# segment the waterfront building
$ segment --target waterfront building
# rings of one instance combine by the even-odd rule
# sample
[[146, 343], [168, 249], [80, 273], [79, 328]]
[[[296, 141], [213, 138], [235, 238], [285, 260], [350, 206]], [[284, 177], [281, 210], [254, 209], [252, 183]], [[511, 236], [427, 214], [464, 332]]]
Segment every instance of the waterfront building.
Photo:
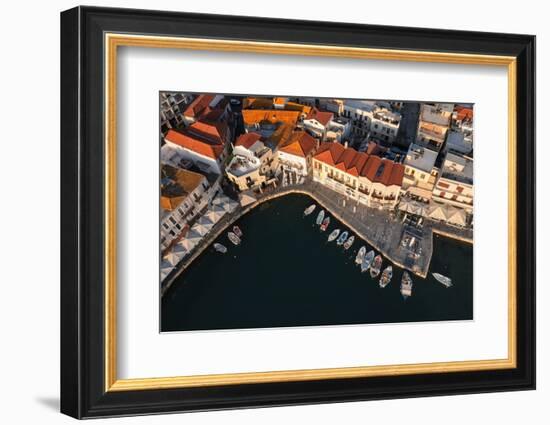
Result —
[[191, 99], [191, 95], [183, 93], [176, 93], [160, 92], [160, 121], [161, 135], [164, 136], [170, 129], [179, 127], [184, 124], [183, 113]]
[[161, 239], [160, 243], [162, 251], [166, 250], [180, 235], [187, 227], [188, 223], [195, 219], [208, 204], [209, 198], [209, 192], [211, 188], [208, 180], [205, 176], [193, 171], [183, 169], [164, 164], [161, 167], [161, 216], [160, 235]]
[[454, 104], [428, 103], [421, 104], [421, 106], [416, 138], [416, 144], [429, 149], [439, 152], [445, 140], [450, 124], [454, 108]]
[[461, 208], [470, 213], [473, 211], [473, 198], [474, 194], [473, 181], [473, 159], [465, 155], [460, 155], [452, 152], [448, 152], [445, 157], [442, 164], [440, 174], [433, 191], [433, 200], [437, 202], [446, 204]]
[[291, 171], [301, 176], [305, 176], [308, 174], [311, 167], [311, 159], [318, 145], [318, 141], [310, 135], [304, 131], [295, 131], [291, 136], [289, 142], [277, 150], [278, 165], [282, 171], [283, 170]]
[[322, 111], [314, 107], [309, 113], [303, 120], [304, 128], [308, 130], [313, 136], [318, 138], [324, 140], [326, 136], [328, 128], [331, 126], [332, 119], [334, 118], [334, 113], [326, 111]]
[[403, 164], [405, 168], [402, 188], [405, 193], [413, 197], [418, 198], [427, 202], [431, 199], [433, 190], [438, 174], [438, 170], [435, 164], [438, 153], [432, 150], [428, 149], [416, 144], [411, 144], [409, 148]]
[[236, 186], [239, 191], [245, 191], [259, 186], [267, 180], [272, 175], [273, 153], [271, 148], [266, 145], [262, 139], [261, 133], [250, 132], [240, 136], [235, 143], [233, 151], [233, 156], [225, 171], [228, 179]]
[[312, 161], [313, 177], [314, 181], [318, 182], [348, 197], [371, 207], [386, 208], [394, 208], [398, 201], [404, 174], [404, 166], [387, 159], [357, 151], [337, 143], [326, 142], [321, 144]]
[[172, 129], [168, 131], [164, 139], [165, 143], [174, 151], [176, 152], [180, 160], [189, 160], [194, 164], [203, 172], [221, 174], [223, 167], [223, 163], [227, 155], [226, 149], [229, 132], [225, 123], [211, 123], [199, 121], [192, 124], [186, 129], [178, 131]]

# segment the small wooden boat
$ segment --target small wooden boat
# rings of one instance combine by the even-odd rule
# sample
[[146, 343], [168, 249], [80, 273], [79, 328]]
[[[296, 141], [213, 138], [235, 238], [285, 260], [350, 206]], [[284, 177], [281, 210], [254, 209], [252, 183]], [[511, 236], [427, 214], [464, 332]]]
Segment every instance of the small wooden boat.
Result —
[[374, 259], [370, 269], [370, 274], [373, 279], [377, 277], [380, 273], [380, 271], [382, 264], [382, 259], [381, 255], [377, 255]]
[[347, 239], [343, 246], [345, 250], [348, 250], [353, 244], [355, 239], [353, 235]]
[[452, 286], [452, 281], [450, 278], [438, 273], [432, 273], [433, 277], [438, 281], [448, 288]]
[[304, 216], [308, 216], [309, 215], [315, 210], [316, 206], [315, 204], [312, 204], [304, 210]]
[[240, 228], [236, 225], [232, 227], [232, 229], [235, 234], [240, 238], [242, 238], [243, 234], [243, 233]]
[[375, 254], [373, 250], [371, 250], [364, 258], [362, 263], [361, 264], [361, 271], [364, 272], [365, 272], [369, 269], [372, 262], [374, 258]]
[[409, 274], [405, 271], [403, 274], [401, 282], [400, 291], [405, 300], [406, 299], [412, 295], [413, 283], [411, 278]]
[[355, 259], [355, 263], [359, 265], [361, 265], [363, 261], [364, 257], [366, 253], [366, 247], [364, 246], [362, 246], [359, 250]]
[[235, 245], [239, 245], [241, 243], [241, 239], [234, 233], [232, 232], [228, 232], [227, 235], [228, 239]]
[[347, 240], [348, 236], [348, 232], [346, 231], [344, 231], [340, 236], [337, 241], [337, 245], [342, 245]]
[[323, 221], [320, 227], [320, 230], [324, 232], [328, 227], [330, 223], [330, 217], [326, 217]]
[[318, 215], [316, 219], [316, 223], [317, 225], [321, 225], [321, 222], [322, 224], [324, 218], [325, 212], [324, 210], [321, 210]]
[[390, 282], [392, 278], [393, 270], [392, 272], [392, 267], [391, 265], [386, 267], [382, 273], [382, 275], [379, 282], [379, 286], [382, 288], [386, 287]]
[[216, 251], [221, 253], [225, 253], [227, 252], [227, 248], [223, 245], [219, 243], [214, 243], [213, 246]]
[[340, 233], [340, 229], [334, 229], [330, 234], [328, 238], [328, 242], [330, 242], [337, 238]]

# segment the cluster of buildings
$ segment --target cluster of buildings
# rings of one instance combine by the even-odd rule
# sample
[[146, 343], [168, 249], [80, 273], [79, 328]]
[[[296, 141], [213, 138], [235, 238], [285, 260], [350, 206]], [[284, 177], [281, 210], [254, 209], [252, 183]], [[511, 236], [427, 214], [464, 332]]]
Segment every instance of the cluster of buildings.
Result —
[[322, 99], [302, 97], [233, 97], [206, 94], [160, 93], [161, 177], [161, 245], [163, 252], [168, 251], [212, 205], [216, 198], [230, 192], [236, 195], [257, 192], [284, 182], [300, 183], [310, 179], [367, 206], [379, 208], [394, 209], [403, 198], [426, 204], [448, 205], [471, 213], [473, 208], [473, 114], [471, 105], [420, 103], [416, 126], [408, 136], [413, 142], [403, 147], [401, 123], [407, 107], [407, 103], [357, 100]]

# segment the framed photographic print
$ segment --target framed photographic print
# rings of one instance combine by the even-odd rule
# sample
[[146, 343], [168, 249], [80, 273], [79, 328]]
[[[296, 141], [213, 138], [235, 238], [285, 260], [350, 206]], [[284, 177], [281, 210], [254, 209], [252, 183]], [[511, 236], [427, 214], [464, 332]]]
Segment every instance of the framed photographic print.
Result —
[[61, 13], [61, 161], [62, 165], [61, 412], [79, 418], [530, 389], [535, 388], [535, 74], [535, 36], [86, 7], [78, 7]]

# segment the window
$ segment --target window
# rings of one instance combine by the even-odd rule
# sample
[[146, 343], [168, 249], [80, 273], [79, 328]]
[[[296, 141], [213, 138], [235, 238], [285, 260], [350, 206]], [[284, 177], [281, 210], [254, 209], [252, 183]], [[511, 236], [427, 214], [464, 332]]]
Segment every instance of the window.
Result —
[[440, 181], [438, 185], [440, 187], [447, 189], [449, 188], [449, 185], [446, 183]]
[[172, 224], [176, 224], [177, 223], [173, 216], [170, 216], [169, 219], [171, 223], [172, 221]]

